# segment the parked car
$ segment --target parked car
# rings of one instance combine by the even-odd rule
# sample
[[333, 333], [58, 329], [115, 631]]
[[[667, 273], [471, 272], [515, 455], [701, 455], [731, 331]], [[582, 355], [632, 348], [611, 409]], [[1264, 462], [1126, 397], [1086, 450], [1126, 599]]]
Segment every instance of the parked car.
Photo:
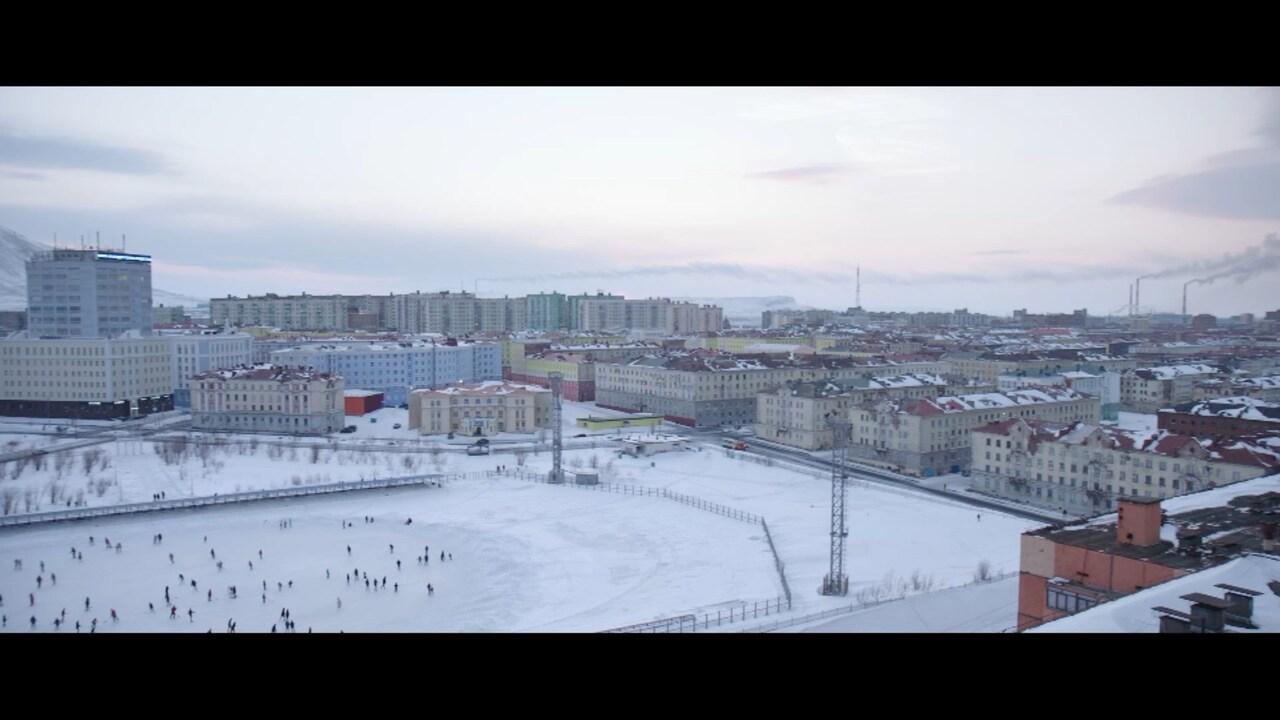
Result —
[[486, 445], [472, 445], [467, 448], [466, 453], [470, 456], [490, 455], [490, 448]]
[[369, 418], [369, 420], [370, 423], [375, 423], [377, 422], [377, 418], [373, 417]]
[[589, 436], [585, 433], [582, 433], [574, 435], [574, 438], [584, 438]]
[[339, 432], [344, 434], [353, 433], [357, 431], [357, 426], [353, 425], [349, 425], [340, 430]]
[[401, 429], [402, 425], [400, 423], [396, 423], [393, 425], [393, 429]]
[[490, 441], [485, 438], [481, 438], [476, 441], [475, 445], [483, 447], [489, 445]]

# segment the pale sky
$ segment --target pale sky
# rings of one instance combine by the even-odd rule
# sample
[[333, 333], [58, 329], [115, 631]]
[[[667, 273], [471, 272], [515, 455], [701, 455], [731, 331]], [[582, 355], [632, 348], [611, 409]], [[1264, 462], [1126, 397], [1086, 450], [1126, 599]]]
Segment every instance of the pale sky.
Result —
[[[155, 257], [154, 286], [197, 296], [274, 292], [346, 293], [479, 288], [481, 295], [607, 290], [632, 296], [791, 296], [803, 304], [841, 309], [853, 304], [852, 271], [861, 264], [867, 309], [946, 309], [1110, 312], [1125, 304], [1132, 278], [1246, 251], [1280, 230], [1280, 90], [1256, 88], [373, 88], [2, 88], [0, 92], [0, 223], [41, 243], [75, 243], [94, 232]], [[1190, 310], [1224, 314], [1280, 308], [1280, 273], [1270, 270], [1239, 284], [1230, 278], [1192, 289]], [[1176, 311], [1190, 273], [1143, 282], [1143, 304], [1156, 311]]]

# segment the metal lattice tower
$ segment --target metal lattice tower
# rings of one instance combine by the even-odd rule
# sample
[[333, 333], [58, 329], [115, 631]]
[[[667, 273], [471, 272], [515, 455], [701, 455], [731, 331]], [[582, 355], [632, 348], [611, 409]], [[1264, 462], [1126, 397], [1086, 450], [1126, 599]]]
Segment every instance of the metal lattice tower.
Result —
[[830, 419], [828, 423], [832, 430], [832, 496], [830, 530], [830, 563], [828, 575], [824, 578], [822, 594], [843, 596], [848, 594], [848, 579], [844, 571], [844, 561], [847, 533], [845, 506], [846, 502], [847, 456], [847, 447], [851, 432], [851, 424], [840, 420]]
[[550, 387], [552, 394], [551, 420], [552, 424], [552, 459], [553, 463], [548, 482], [559, 483], [564, 481], [562, 466], [562, 372], [552, 372], [548, 374]]

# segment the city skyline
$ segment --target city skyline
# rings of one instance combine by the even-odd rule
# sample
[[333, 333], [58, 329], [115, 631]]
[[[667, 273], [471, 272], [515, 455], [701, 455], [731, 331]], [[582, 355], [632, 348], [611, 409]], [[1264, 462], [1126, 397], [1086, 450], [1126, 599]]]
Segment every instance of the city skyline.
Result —
[[[1132, 279], [1183, 267], [1211, 267], [1223, 257], [1271, 257], [1263, 240], [1280, 225], [1280, 91], [1254, 88], [620, 88], [275, 89], [271, 88], [5, 88], [0, 97], [0, 223], [39, 243], [73, 246], [100, 229], [104, 245], [128, 233], [131, 247], [154, 255], [156, 285], [208, 297], [265, 293], [379, 293], [458, 288], [489, 296], [604, 290], [632, 297], [792, 296], [802, 305], [840, 309], [854, 304], [852, 274], [862, 267], [862, 304], [870, 309], [1064, 312], [1081, 306], [1100, 316], [1123, 306]], [[1192, 287], [1189, 311], [1224, 315], [1273, 309], [1264, 277]], [[1189, 271], [1143, 281], [1143, 306], [1177, 312]]]

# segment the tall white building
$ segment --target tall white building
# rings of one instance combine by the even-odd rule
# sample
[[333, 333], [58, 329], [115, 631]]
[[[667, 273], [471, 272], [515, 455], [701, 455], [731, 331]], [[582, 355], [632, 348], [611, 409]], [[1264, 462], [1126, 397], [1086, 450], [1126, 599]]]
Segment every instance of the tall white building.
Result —
[[116, 337], [132, 329], [149, 336], [153, 324], [150, 256], [113, 251], [57, 249], [37, 254], [27, 261], [28, 329], [32, 338]]

